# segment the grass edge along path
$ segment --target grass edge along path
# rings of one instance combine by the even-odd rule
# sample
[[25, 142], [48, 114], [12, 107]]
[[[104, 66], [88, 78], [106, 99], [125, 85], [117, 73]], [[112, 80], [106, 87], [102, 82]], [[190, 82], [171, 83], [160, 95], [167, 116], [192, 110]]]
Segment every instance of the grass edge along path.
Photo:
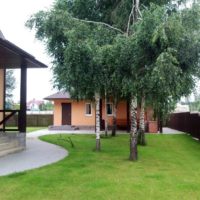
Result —
[[93, 151], [95, 135], [68, 135], [65, 137], [70, 137], [75, 144], [75, 148], [71, 148], [69, 143], [59, 139], [59, 135], [52, 135], [50, 136], [42, 136], [41, 139], [65, 147], [69, 152], [69, 156], [61, 161], [57, 163], [38, 169], [2, 177], [0, 177], [0, 199], [5, 200], [17, 200], [26, 199], [55, 200], [59, 199], [64, 200], [70, 199], [71, 200], [120, 200], [161, 199], [190, 199], [195, 200], [200, 198], [200, 143], [185, 135], [147, 135], [148, 146], [143, 147], [139, 147], [139, 160], [135, 163], [128, 161], [129, 149], [129, 135], [120, 135], [114, 138], [102, 138], [102, 151], [99, 153]]

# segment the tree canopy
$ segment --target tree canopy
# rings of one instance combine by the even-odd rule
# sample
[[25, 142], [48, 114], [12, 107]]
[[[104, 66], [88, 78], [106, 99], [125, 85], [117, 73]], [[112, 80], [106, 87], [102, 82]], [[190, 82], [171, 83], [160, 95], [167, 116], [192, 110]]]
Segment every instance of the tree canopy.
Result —
[[[45, 41], [48, 51], [54, 60], [53, 67], [55, 85], [60, 89], [68, 90], [72, 96], [78, 99], [85, 98], [93, 98], [97, 92], [102, 95], [106, 92], [119, 98], [126, 98], [135, 96], [135, 99], [146, 99], [149, 104], [153, 106], [158, 114], [162, 117], [164, 113], [168, 111], [181, 96], [189, 94], [193, 88], [195, 81], [194, 77], [199, 77], [200, 33], [200, 7], [198, 3], [194, 3], [192, 7], [178, 7], [183, 1], [153, 0], [149, 1], [111, 0], [57, 0], [50, 11], [41, 11], [32, 16], [27, 22], [27, 26], [36, 29], [36, 37], [41, 40]], [[134, 105], [130, 108], [134, 111]]]

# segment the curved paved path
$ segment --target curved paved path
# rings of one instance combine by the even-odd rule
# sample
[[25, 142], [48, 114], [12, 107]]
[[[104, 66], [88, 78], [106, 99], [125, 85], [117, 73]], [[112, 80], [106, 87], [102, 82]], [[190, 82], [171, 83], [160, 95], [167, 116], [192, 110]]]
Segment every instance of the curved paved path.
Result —
[[54, 130], [42, 129], [40, 130], [28, 133], [27, 136], [29, 138], [34, 138], [45, 135], [60, 134], [95, 134], [95, 131], [93, 130]]
[[33, 169], [50, 164], [54, 163], [62, 159], [68, 155], [68, 153], [65, 149], [55, 145], [45, 142], [42, 141], [35, 137], [36, 138], [27, 137], [27, 145], [25, 150], [17, 153], [11, 154], [8, 155], [4, 157], [0, 157], [0, 176], [5, 175], [12, 174], [10, 173], [21, 172], [27, 170]]

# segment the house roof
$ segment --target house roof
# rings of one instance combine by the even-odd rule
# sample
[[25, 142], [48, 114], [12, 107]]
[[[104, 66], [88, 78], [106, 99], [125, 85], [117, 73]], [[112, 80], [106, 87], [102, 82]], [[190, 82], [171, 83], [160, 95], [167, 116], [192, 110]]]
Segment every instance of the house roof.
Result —
[[33, 104], [38, 105], [38, 106], [44, 103], [44, 101], [34, 99], [32, 100], [27, 102], [27, 106], [29, 106]]
[[5, 39], [5, 38], [1, 30], [0, 31], [0, 37], [1, 39]]
[[26, 66], [28, 68], [47, 68], [47, 65], [44, 64], [36, 59], [35, 58], [35, 57], [25, 51], [14, 44], [7, 40], [5, 38], [2, 32], [0, 30], [0, 68], [21, 68], [24, 66]]
[[70, 92], [59, 91], [61, 92], [58, 92], [49, 96], [43, 99], [48, 100], [52, 100], [67, 99], [71, 99], [71, 97], [69, 93]]

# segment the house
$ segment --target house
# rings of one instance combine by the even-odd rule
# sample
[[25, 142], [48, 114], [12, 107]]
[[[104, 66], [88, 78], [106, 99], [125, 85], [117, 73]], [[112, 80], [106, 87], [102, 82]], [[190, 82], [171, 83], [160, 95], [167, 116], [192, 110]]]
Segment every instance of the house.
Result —
[[[14, 44], [5, 39], [5, 38], [0, 30], [0, 156], [10, 153], [25, 149], [26, 143], [26, 105], [27, 83], [27, 68], [46, 68], [47, 66], [39, 61], [35, 59], [35, 57], [18, 47]], [[20, 81], [20, 110], [12, 110], [6, 109], [5, 100], [6, 86], [5, 88], [6, 79], [5, 81], [6, 73], [6, 69], [20, 69], [21, 80]], [[8, 129], [6, 126], [6, 122], [15, 114], [18, 118], [18, 125], [16, 128]]]
[[41, 106], [44, 102], [45, 101], [35, 100], [37, 99], [33, 99], [27, 102], [27, 110], [34, 111], [39, 111], [40, 109], [40, 104]]
[[[54, 102], [54, 117], [53, 115], [54, 122], [53, 127], [57, 127], [65, 125], [68, 125], [82, 129], [95, 129], [95, 107], [94, 102], [87, 100], [83, 100], [77, 101], [72, 98], [68, 92], [63, 92], [61, 91], [47, 97], [44, 99], [49, 100]], [[122, 129], [129, 130], [130, 126], [129, 105], [125, 100], [119, 102], [117, 109], [117, 128]], [[113, 123], [113, 105], [112, 101], [108, 101], [106, 107], [105, 106], [104, 100], [100, 100], [100, 113], [101, 129], [105, 128], [104, 127], [105, 113], [107, 113], [108, 125], [110, 128]], [[145, 113], [145, 120], [146, 124], [153, 119], [153, 110], [149, 107]]]

